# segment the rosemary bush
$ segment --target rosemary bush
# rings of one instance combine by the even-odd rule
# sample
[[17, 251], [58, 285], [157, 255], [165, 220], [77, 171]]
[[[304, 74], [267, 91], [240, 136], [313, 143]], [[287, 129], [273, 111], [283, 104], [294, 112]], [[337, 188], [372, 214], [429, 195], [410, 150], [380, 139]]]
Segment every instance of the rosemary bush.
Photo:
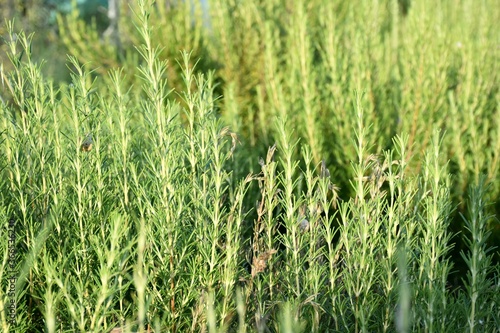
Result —
[[[59, 19], [61, 38], [74, 53], [66, 59], [72, 81], [57, 85], [41, 73], [43, 64], [34, 60], [33, 35], [17, 32], [10, 21], [5, 39], [12, 70], [2, 69], [0, 136], [1, 260], [0, 319], [2, 330], [62, 332], [391, 332], [498, 331], [500, 326], [498, 250], [489, 246], [498, 224], [494, 215], [499, 192], [498, 157], [500, 147], [497, 72], [498, 47], [493, 25], [500, 17], [493, 2], [434, 2], [378, 1], [373, 2], [311, 1], [214, 1], [210, 2], [210, 26], [204, 25], [199, 6], [184, 1], [168, 7], [139, 1], [122, 10], [119, 39], [100, 49], [90, 45], [104, 43], [94, 27], [81, 24], [75, 16]], [[465, 275], [458, 286], [451, 275], [457, 262], [453, 250], [462, 254]], [[465, 246], [454, 246], [459, 238]]]

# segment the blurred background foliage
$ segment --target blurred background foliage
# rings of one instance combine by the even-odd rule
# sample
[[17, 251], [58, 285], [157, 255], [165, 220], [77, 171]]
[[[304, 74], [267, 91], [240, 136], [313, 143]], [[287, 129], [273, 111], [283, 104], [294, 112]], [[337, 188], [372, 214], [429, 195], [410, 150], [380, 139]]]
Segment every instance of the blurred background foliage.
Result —
[[[57, 82], [62, 81], [67, 81], [69, 78], [69, 71], [65, 65], [67, 58], [67, 54], [71, 53], [61, 39], [57, 22], [57, 15], [67, 15], [71, 13], [72, 17], [86, 24], [91, 24], [96, 21], [98, 27], [102, 30], [108, 23], [107, 10], [107, 0], [80, 0], [76, 1], [58, 0], [0, 0], [0, 16], [2, 23], [0, 27], [0, 36], [6, 38], [6, 27], [5, 22], [14, 18], [17, 31], [23, 30], [28, 33], [36, 33], [36, 38], [34, 38], [32, 48], [37, 59], [46, 63], [43, 69], [45, 75]], [[11, 65], [6, 56], [6, 47], [5, 43], [1, 43], [0, 61], [5, 66]]]
[[[333, 181], [341, 188], [341, 198], [346, 199], [353, 193], [349, 182], [352, 177], [351, 162], [357, 159], [352, 141], [354, 121], [354, 90], [364, 91], [363, 106], [366, 111], [370, 152], [378, 155], [392, 147], [392, 137], [407, 132], [411, 171], [418, 174], [422, 163], [422, 153], [428, 146], [433, 126], [445, 132], [442, 162], [447, 163], [453, 180], [453, 192], [456, 208], [451, 230], [456, 233], [463, 231], [463, 222], [458, 213], [464, 212], [467, 185], [477, 182], [481, 174], [485, 174], [490, 185], [491, 214], [500, 214], [500, 120], [498, 82], [500, 10], [496, 1], [439, 1], [383, 0], [379, 1], [273, 0], [238, 1], [234, 0], [190, 1], [157, 1], [151, 14], [155, 44], [161, 48], [161, 58], [169, 62], [167, 73], [169, 88], [175, 89], [183, 85], [178, 60], [183, 49], [191, 52], [191, 60], [200, 72], [215, 71], [216, 92], [225, 97], [219, 100], [219, 116], [239, 135], [243, 145], [236, 152], [234, 172], [238, 175], [259, 171], [258, 160], [275, 141], [275, 116], [286, 116], [301, 144], [309, 144], [316, 164], [324, 160], [332, 172]], [[66, 54], [75, 55], [80, 62], [95, 68], [94, 75], [101, 77], [98, 84], [109, 84], [109, 69], [124, 67], [127, 89], [137, 84], [137, 65], [141, 61], [135, 48], [141, 39], [135, 26], [135, 1], [93, 1], [1, 0], [0, 11], [5, 19], [15, 18], [18, 29], [36, 33], [33, 53], [46, 62], [44, 73], [58, 83], [67, 79]], [[489, 229], [493, 232], [492, 244], [500, 243], [500, 228], [497, 220], [493, 218]], [[5, 52], [1, 52], [2, 66], [6, 65]], [[455, 253], [462, 249], [459, 241]], [[174, 93], [170, 97], [181, 102]], [[8, 99], [4, 91], [1, 97]]]

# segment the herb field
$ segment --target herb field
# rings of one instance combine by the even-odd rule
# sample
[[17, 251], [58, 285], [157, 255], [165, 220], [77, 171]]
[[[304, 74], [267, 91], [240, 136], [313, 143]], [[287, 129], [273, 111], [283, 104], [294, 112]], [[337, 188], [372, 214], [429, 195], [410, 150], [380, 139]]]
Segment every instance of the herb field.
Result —
[[[207, 7], [195, 1], [121, 2], [107, 21], [83, 22], [77, 11], [58, 17], [52, 31], [63, 54], [39, 56], [45, 47], [36, 41], [45, 34], [22, 20], [9, 20], [1, 30], [3, 38], [0, 48], [0, 255], [0, 324], [4, 332], [422, 332], [500, 332], [500, 224], [500, 87], [500, 8], [496, 1], [464, 1], [210, 0]], [[45, 66], [69, 72], [67, 80], [55, 80]]]

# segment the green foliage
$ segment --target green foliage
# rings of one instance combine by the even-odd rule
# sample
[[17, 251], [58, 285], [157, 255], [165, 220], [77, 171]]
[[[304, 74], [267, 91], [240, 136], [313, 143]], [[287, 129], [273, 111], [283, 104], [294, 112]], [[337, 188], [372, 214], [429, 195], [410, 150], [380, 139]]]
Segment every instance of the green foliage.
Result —
[[[71, 82], [57, 85], [42, 74], [43, 64], [33, 60], [32, 38], [8, 23], [7, 52], [12, 70], [2, 67], [2, 100], [0, 104], [0, 219], [5, 225], [1, 230], [0, 309], [16, 301], [17, 331], [142, 332], [310, 332], [343, 331], [368, 332], [450, 331], [491, 332], [499, 328], [499, 267], [488, 241], [496, 229], [495, 206], [485, 204], [499, 199], [498, 156], [500, 149], [495, 22], [500, 18], [494, 3], [382, 1], [378, 2], [306, 1], [214, 1], [210, 3], [210, 27], [204, 26], [201, 9], [188, 1], [153, 4], [141, 1], [121, 10], [119, 34], [103, 36], [74, 16], [59, 19], [61, 38], [73, 55], [67, 59]], [[461, 289], [450, 284], [457, 259], [453, 257], [457, 211], [466, 227], [461, 250], [466, 267]], [[12, 328], [6, 311], [0, 313], [2, 329]], [[15, 277], [15, 293], [10, 293], [12, 273]]]

